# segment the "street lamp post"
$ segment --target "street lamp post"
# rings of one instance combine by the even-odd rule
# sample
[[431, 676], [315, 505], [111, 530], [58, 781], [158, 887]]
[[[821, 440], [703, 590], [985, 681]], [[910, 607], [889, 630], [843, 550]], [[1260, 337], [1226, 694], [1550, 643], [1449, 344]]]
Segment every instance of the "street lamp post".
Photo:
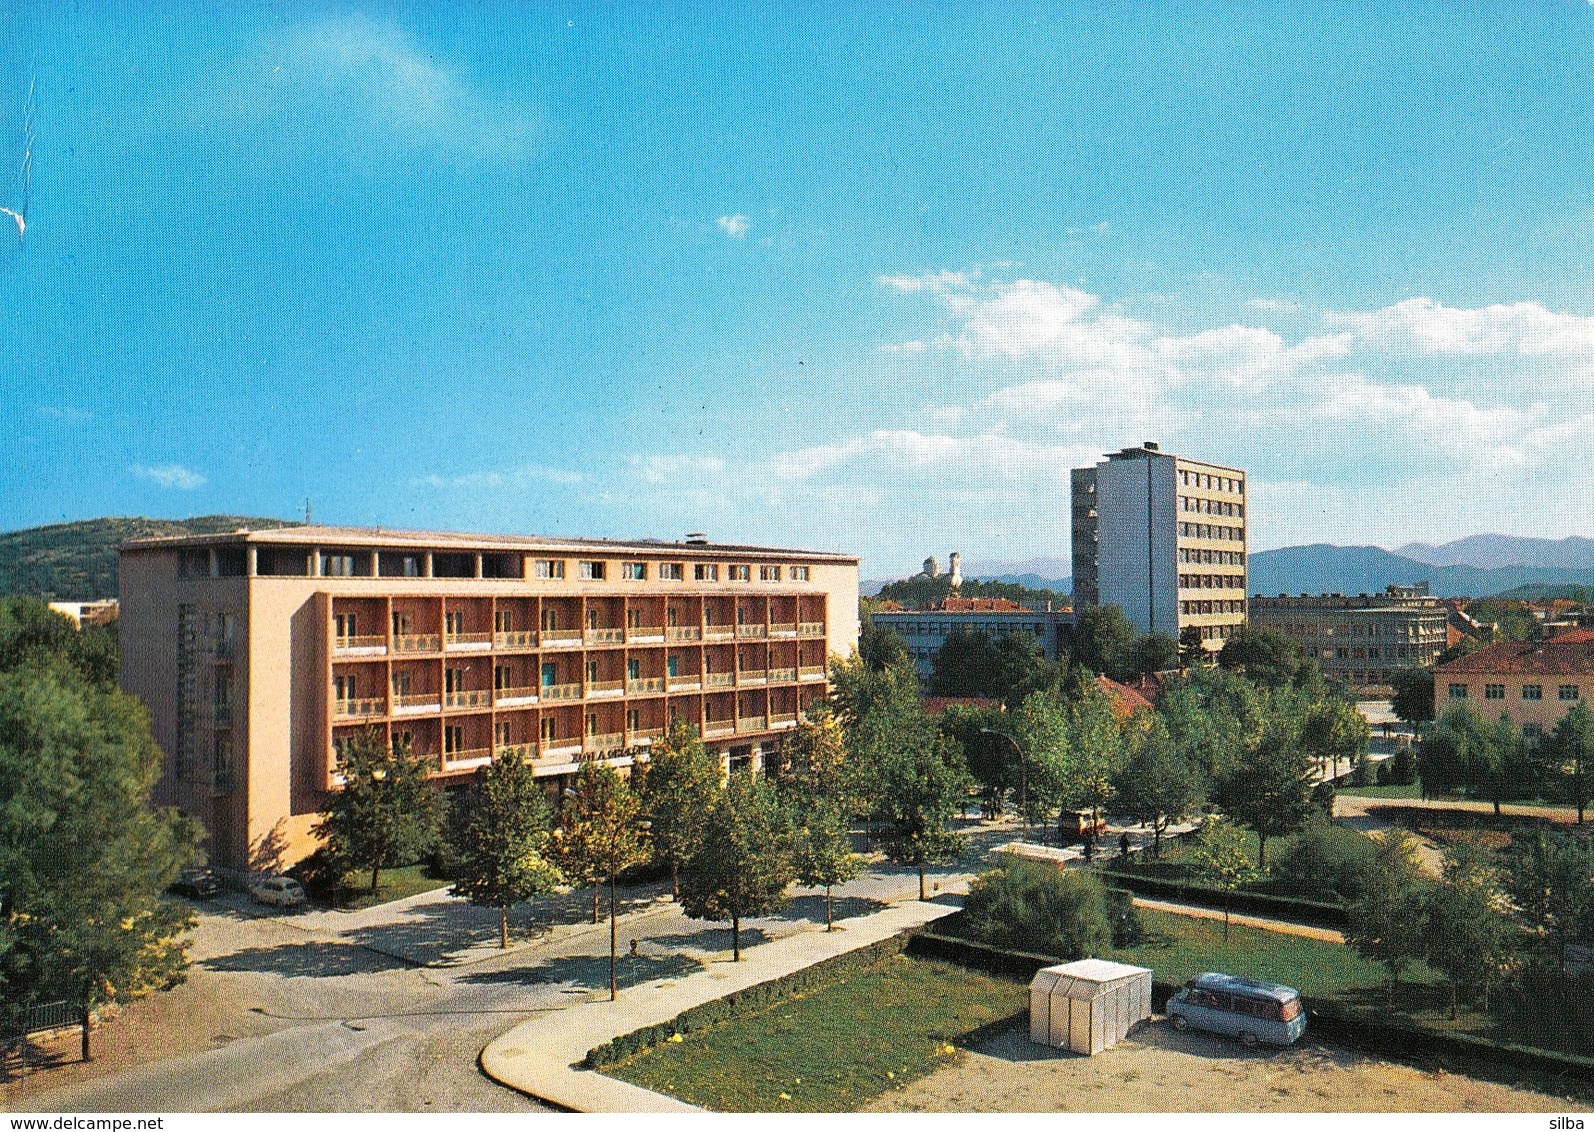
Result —
[[1023, 827], [1022, 839], [1027, 840], [1029, 828], [1027, 801], [1027, 760], [1024, 750], [1015, 737], [1007, 732], [986, 728], [980, 728], [981, 733], [1002, 737], [1012, 744], [1018, 756], [1020, 775], [1020, 802]]

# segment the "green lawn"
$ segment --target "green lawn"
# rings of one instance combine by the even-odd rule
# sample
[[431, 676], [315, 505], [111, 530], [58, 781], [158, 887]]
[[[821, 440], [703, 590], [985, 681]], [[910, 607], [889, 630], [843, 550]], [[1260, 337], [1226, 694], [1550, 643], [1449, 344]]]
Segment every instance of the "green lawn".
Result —
[[[1354, 949], [1341, 944], [1231, 924], [1229, 944], [1225, 945], [1223, 922], [1140, 908], [1139, 916], [1148, 940], [1138, 947], [1109, 951], [1105, 957], [1153, 969], [1157, 981], [1180, 984], [1202, 971], [1222, 971], [1287, 984], [1310, 996], [1332, 997], [1357, 1006], [1372, 993], [1381, 996], [1386, 977], [1383, 966], [1361, 958]], [[1423, 990], [1409, 1006], [1427, 1002], [1440, 977], [1421, 964], [1405, 973], [1405, 982]]]
[[611, 1075], [711, 1110], [738, 1112], [806, 1112], [851, 1111], [874, 1096], [930, 1072], [954, 1053], [948, 1042], [984, 1024], [1019, 1013], [1027, 1007], [1027, 983], [987, 976], [955, 965], [898, 955], [866, 970], [766, 1009], [652, 1048], [604, 1070]]
[[1347, 786], [1337, 788], [1337, 793], [1350, 796], [1390, 799], [1418, 799], [1422, 797], [1420, 784], [1414, 783], [1406, 785], [1362, 786]]
[[448, 886], [450, 881], [430, 875], [424, 863], [381, 870], [379, 877], [378, 890], [374, 894], [369, 891], [370, 873], [366, 871], [349, 873], [345, 878], [344, 900], [337, 906], [348, 909], [363, 909]]

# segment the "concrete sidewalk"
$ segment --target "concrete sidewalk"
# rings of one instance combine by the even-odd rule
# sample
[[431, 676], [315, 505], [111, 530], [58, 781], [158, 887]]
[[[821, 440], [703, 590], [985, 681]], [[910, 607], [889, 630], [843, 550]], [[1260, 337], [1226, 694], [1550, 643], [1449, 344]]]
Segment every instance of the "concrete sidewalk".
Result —
[[489, 1044], [479, 1057], [482, 1068], [493, 1080], [534, 1098], [576, 1112], [691, 1112], [693, 1106], [575, 1065], [591, 1049], [611, 1039], [649, 1025], [666, 1022], [694, 1006], [791, 973], [923, 925], [959, 910], [956, 905], [914, 901], [905, 901], [874, 914], [845, 922], [838, 932], [807, 931], [746, 949], [742, 963], [716, 962], [707, 969], [677, 980], [667, 980], [622, 990], [619, 1001], [591, 1001], [519, 1024]]

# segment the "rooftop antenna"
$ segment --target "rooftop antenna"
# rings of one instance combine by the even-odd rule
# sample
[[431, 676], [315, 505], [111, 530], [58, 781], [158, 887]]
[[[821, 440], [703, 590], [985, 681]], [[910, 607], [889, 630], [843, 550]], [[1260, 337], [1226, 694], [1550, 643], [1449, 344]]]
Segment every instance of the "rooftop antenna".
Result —
[[310, 497], [307, 496], [305, 503], [305, 525], [312, 525], [312, 514]]

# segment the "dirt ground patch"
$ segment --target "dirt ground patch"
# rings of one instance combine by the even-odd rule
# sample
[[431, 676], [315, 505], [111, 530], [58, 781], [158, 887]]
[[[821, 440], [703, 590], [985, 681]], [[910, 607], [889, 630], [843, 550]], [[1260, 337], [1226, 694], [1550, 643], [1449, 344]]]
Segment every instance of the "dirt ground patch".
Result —
[[1443, 1072], [1426, 1072], [1413, 1067], [1310, 1042], [1284, 1050], [1249, 1050], [1230, 1040], [1193, 1032], [1178, 1034], [1160, 1020], [1137, 1030], [1127, 1041], [1092, 1059], [1031, 1044], [1023, 1030], [1007, 1030], [936, 1072], [875, 1099], [864, 1111], [957, 1112], [1544, 1112], [1565, 1110], [1566, 1102], [1560, 1098]]

